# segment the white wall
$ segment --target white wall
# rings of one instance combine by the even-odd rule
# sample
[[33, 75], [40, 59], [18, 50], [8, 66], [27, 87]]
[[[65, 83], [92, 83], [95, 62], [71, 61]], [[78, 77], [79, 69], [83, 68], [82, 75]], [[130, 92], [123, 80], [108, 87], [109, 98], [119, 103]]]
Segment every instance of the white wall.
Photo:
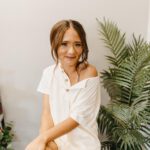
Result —
[[[38, 134], [39, 121], [41, 108], [41, 95], [36, 92], [36, 88], [40, 79], [43, 68], [53, 63], [53, 62], [50, 56], [49, 37], [49, 32], [52, 25], [61, 19], [76, 19], [82, 23], [86, 31], [90, 50], [89, 61], [96, 66], [98, 70], [103, 70], [107, 65], [105, 55], [109, 53], [104, 47], [102, 42], [99, 40], [98, 31], [98, 26], [95, 18], [101, 19], [105, 16], [118, 24], [119, 28], [126, 32], [128, 38], [133, 32], [137, 34], [135, 35], [142, 34], [146, 39], [148, 31], [148, 0], [113, 0], [115, 1], [107, 0], [32, 0], [0, 0], [0, 73], [0, 90], [5, 113], [6, 121], [14, 121], [14, 129], [16, 137], [15, 139], [14, 146], [15, 150], [23, 150], [26, 144], [34, 137]], [[107, 94], [102, 88], [102, 103], [105, 105], [108, 100]]]

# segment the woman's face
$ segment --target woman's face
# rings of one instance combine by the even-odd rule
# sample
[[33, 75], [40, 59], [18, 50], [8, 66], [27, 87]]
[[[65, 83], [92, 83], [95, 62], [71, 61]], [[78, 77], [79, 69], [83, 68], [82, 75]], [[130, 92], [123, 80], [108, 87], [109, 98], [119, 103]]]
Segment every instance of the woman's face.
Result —
[[75, 29], [71, 27], [71, 28], [68, 29], [65, 33], [63, 37], [62, 43], [61, 44], [59, 48], [58, 49], [58, 58], [63, 65], [72, 66], [76, 66], [78, 61], [79, 61], [81, 55], [83, 51], [81, 40], [78, 34], [75, 30]]

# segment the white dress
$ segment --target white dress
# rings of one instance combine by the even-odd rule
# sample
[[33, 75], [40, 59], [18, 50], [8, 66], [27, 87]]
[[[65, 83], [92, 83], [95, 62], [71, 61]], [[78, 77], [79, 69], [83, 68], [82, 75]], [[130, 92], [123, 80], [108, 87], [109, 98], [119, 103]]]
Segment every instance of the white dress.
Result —
[[59, 150], [100, 150], [100, 142], [98, 138], [98, 128], [96, 120], [97, 116], [100, 106], [100, 84], [99, 77], [93, 77], [85, 79], [71, 86], [69, 78], [59, 64], [58, 65], [54, 64], [44, 69], [42, 77], [37, 90], [42, 93], [50, 95], [49, 96], [50, 106], [51, 112], [53, 119], [55, 125], [58, 124], [69, 117], [70, 117], [79, 123], [79, 126], [74, 129], [68, 133], [56, 139], [55, 140], [58, 146]]

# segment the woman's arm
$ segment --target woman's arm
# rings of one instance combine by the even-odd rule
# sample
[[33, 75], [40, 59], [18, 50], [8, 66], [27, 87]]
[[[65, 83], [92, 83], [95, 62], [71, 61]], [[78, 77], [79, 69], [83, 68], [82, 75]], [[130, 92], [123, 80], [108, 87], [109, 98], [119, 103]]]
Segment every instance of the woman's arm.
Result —
[[39, 138], [43, 140], [41, 141], [45, 141], [45, 143], [48, 143], [46, 142], [51, 141], [69, 132], [75, 128], [80, 124], [71, 118], [67, 118], [67, 119], [57, 125], [50, 129], [42, 133]]
[[47, 149], [46, 144], [50, 141], [52, 141], [57, 138], [67, 133], [77, 127], [79, 124], [71, 118], [69, 118], [64, 121], [53, 127], [42, 133], [27, 146], [25, 150], [45, 150], [46, 147]]
[[54, 124], [51, 113], [50, 108], [49, 99], [49, 95], [45, 94], [43, 96], [42, 106], [42, 110], [41, 123], [40, 130], [40, 134], [46, 131], [54, 126]]
[[[42, 112], [41, 119], [40, 132], [39, 130], [40, 134], [41, 134], [51, 128], [55, 126], [54, 125], [53, 119], [51, 113], [49, 99], [49, 95], [45, 94], [43, 95], [42, 104]], [[49, 150], [57, 150], [58, 148], [55, 142], [53, 141], [49, 141], [47, 144], [46, 149]]]

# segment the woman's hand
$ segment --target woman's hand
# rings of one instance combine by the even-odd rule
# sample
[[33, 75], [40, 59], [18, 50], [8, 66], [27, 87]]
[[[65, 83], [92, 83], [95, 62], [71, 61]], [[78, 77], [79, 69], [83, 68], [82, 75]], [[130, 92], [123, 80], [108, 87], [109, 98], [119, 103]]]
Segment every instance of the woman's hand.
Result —
[[49, 141], [51, 142], [48, 142], [46, 146], [46, 150], [58, 150], [58, 146], [57, 145], [54, 141]]
[[25, 150], [45, 150], [46, 144], [44, 140], [41, 136], [39, 136], [36, 138], [28, 145], [27, 146]]

